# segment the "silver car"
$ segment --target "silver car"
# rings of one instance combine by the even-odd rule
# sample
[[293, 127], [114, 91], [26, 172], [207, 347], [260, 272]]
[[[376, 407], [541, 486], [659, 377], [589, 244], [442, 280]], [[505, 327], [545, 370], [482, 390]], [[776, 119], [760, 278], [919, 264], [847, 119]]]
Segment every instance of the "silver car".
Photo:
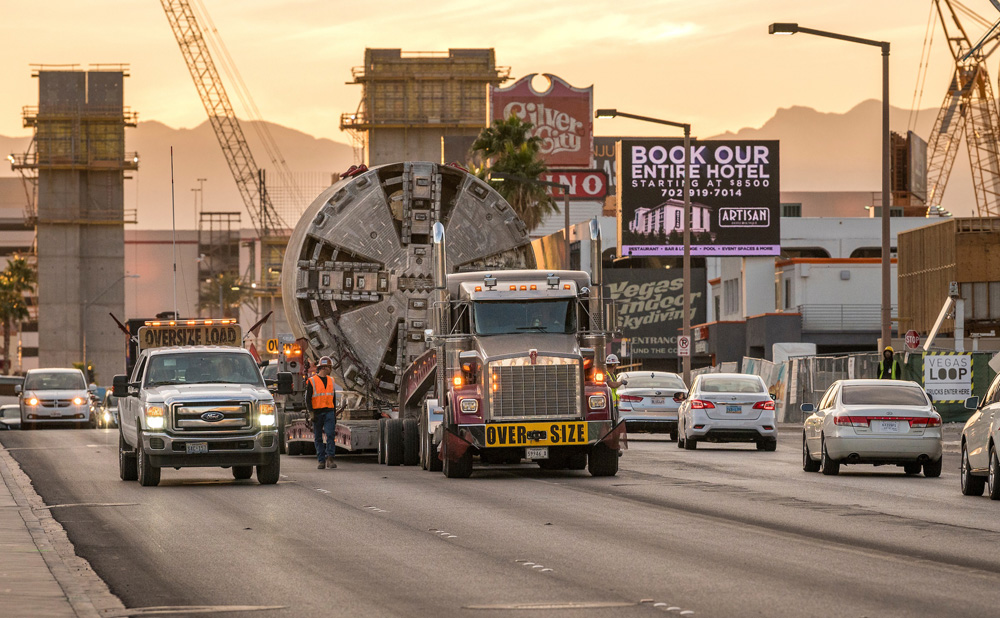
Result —
[[754, 442], [758, 450], [775, 451], [777, 443], [777, 432], [774, 401], [762, 379], [755, 375], [732, 373], [712, 373], [696, 376], [689, 393], [677, 392], [676, 399], [682, 402], [679, 411], [678, 446], [690, 450], [696, 449], [698, 442]]
[[674, 398], [675, 393], [680, 392], [687, 393], [687, 388], [679, 374], [657, 371], [630, 371], [619, 374], [618, 379], [626, 383], [617, 389], [620, 418], [626, 422], [627, 432], [669, 433], [671, 440], [677, 440], [677, 415], [680, 404]]
[[981, 404], [978, 397], [971, 397], [966, 402], [966, 407], [975, 411], [964, 426], [961, 437], [962, 451], [960, 469], [961, 488], [964, 495], [971, 496], [981, 496], [985, 489], [992, 500], [1000, 500], [1000, 462], [997, 450], [1000, 443], [1000, 374], [991, 384]]
[[853, 379], [838, 381], [831, 385], [817, 406], [807, 403], [801, 405], [802, 412], [812, 412], [804, 423], [802, 453], [804, 470], [831, 475], [838, 475], [841, 465], [851, 464], [895, 465], [903, 467], [906, 474], [918, 474], [922, 467], [925, 477], [939, 477], [942, 469], [942, 421], [923, 388], [915, 382], [892, 380]]
[[17, 385], [14, 390], [20, 397], [21, 429], [33, 429], [39, 426], [83, 427], [90, 424], [91, 416], [90, 394], [83, 373], [78, 369], [54, 369], [34, 369], [27, 372], [22, 385]]

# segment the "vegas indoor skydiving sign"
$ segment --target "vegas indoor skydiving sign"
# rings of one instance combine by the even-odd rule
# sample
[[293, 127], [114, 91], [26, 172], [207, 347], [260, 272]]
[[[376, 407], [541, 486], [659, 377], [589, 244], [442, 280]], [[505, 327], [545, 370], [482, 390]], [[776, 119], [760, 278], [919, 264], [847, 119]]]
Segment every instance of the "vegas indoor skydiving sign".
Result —
[[[771, 256], [780, 254], [780, 203], [778, 141], [691, 140], [691, 254], [698, 256]], [[617, 158], [620, 254], [626, 256], [683, 255], [685, 157], [682, 139], [628, 139], [618, 142]]]

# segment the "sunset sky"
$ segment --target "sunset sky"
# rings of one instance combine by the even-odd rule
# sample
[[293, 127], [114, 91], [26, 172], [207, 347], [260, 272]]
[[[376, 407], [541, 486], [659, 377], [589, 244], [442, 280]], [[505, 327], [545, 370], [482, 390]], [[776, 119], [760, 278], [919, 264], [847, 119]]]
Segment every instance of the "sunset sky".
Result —
[[[904, 109], [911, 108], [932, 1], [928, 0], [633, 0], [626, 2], [584, 0], [471, 2], [467, 0], [346, 2], [339, 0], [192, 0], [203, 2], [265, 119], [321, 137], [348, 142], [338, 127], [340, 113], [356, 110], [361, 92], [351, 81], [351, 67], [361, 65], [365, 47], [401, 48], [406, 51], [433, 51], [467, 47], [494, 47], [499, 65], [510, 66], [512, 78], [532, 73], [554, 73], [576, 86], [594, 85], [595, 105], [691, 123], [697, 136], [762, 125], [778, 108], [803, 105], [827, 112], [844, 112], [863, 100], [881, 97], [881, 63], [878, 49], [805, 35], [768, 36], [767, 24], [778, 21], [891, 42], [891, 104]], [[31, 78], [31, 64], [127, 63], [131, 66], [124, 99], [142, 120], [157, 120], [174, 127], [194, 127], [206, 118], [159, 1], [153, 0], [2, 0], [0, 7], [0, 136], [29, 135], [21, 125], [21, 107], [37, 103], [37, 81]], [[950, 57], [936, 23], [928, 78], [920, 108], [939, 107], [950, 72]], [[659, 134], [659, 126], [618, 120], [598, 120], [597, 134]], [[993, 22], [999, 16], [988, 0], [965, 0], [965, 4]], [[977, 38], [986, 28], [968, 21], [969, 35]]]

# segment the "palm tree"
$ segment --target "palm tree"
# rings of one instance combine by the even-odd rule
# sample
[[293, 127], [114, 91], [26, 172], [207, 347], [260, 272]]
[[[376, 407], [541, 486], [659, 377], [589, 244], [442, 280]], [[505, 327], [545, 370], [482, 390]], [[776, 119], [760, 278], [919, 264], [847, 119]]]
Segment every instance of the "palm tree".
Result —
[[248, 303], [252, 297], [252, 290], [243, 285], [238, 273], [217, 273], [214, 278], [203, 282], [200, 290], [198, 308], [208, 310], [210, 314], [215, 314], [221, 311], [223, 315], [215, 316], [223, 318], [231, 317], [238, 318], [241, 305]]
[[3, 374], [8, 375], [13, 363], [10, 358], [10, 338], [13, 325], [29, 317], [29, 311], [24, 296], [25, 292], [33, 291], [37, 277], [34, 269], [25, 258], [16, 255], [9, 260], [6, 268], [0, 272], [0, 322], [4, 327], [3, 340]]
[[502, 195], [525, 224], [529, 232], [537, 228], [545, 218], [560, 211], [554, 200], [547, 193], [545, 187], [534, 182], [548, 169], [539, 152], [540, 138], [529, 135], [533, 125], [512, 115], [506, 119], [494, 121], [492, 125], [483, 130], [472, 145], [472, 152], [480, 161], [471, 165], [473, 171], [479, 178], [487, 180], [492, 172], [504, 173], [507, 177], [504, 181], [489, 181], [492, 187]]

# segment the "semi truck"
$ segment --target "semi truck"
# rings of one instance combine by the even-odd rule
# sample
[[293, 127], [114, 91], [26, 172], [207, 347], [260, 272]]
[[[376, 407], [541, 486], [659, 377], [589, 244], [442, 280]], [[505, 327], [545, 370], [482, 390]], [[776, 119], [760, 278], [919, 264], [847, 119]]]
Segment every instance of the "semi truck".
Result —
[[486, 183], [461, 168], [426, 162], [406, 162], [358, 170], [323, 192], [306, 211], [290, 237], [281, 274], [286, 317], [295, 337], [306, 339], [310, 356], [331, 356], [335, 380], [344, 389], [361, 393], [367, 405], [338, 424], [337, 445], [352, 451], [365, 444], [377, 449], [380, 464], [417, 465], [457, 478], [471, 475], [475, 456], [481, 464], [507, 464], [530, 460], [547, 469], [589, 469], [594, 476], [615, 475], [625, 440], [624, 428], [613, 408], [604, 365], [606, 339], [601, 288], [599, 229], [592, 222], [595, 272], [537, 270], [525, 226], [502, 196]]

